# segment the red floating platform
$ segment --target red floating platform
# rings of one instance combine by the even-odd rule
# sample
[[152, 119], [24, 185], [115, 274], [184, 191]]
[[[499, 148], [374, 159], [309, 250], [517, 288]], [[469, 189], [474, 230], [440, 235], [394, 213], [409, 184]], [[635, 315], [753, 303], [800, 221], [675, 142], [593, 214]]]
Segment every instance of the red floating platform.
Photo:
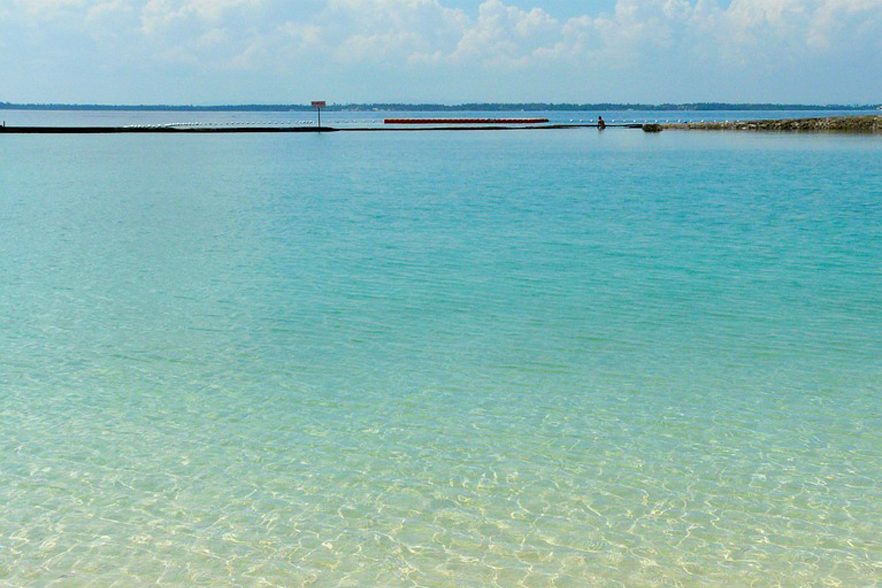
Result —
[[383, 120], [385, 124], [526, 124], [545, 123], [549, 122], [549, 118], [388, 118]]

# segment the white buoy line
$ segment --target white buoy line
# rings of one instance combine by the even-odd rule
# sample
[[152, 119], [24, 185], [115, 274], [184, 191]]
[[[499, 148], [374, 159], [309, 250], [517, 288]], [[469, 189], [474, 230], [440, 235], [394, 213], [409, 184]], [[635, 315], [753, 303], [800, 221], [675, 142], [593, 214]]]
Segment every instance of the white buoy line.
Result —
[[[283, 126], [313, 126], [317, 124], [316, 120], [293, 120], [289, 121], [281, 120], [264, 121], [256, 120], [236, 120], [232, 121], [180, 121], [168, 123], [138, 124], [123, 125], [121, 128], [132, 129], [192, 128], [196, 127], [211, 128], [236, 127]], [[703, 122], [707, 119], [696, 120], [646, 117], [638, 119], [632, 119], [624, 118], [620, 119], [612, 118], [608, 120], [608, 124], [626, 125], [631, 124], [664, 123]], [[343, 119], [337, 120], [331, 119], [325, 124], [335, 125], [382, 126], [385, 122], [381, 119]], [[593, 125], [597, 120], [593, 118], [559, 119], [574, 124], [582, 124]], [[551, 123], [556, 123], [552, 118]], [[726, 123], [732, 122], [726, 119]]]

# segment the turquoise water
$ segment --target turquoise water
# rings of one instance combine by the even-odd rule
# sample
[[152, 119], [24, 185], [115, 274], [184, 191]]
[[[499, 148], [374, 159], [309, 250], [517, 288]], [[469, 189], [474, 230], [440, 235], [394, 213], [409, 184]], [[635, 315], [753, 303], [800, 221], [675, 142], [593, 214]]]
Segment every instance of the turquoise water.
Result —
[[571, 131], [233, 136], [0, 136], [0, 586], [685, 586], [873, 586], [882, 584], [882, 142], [872, 137]]

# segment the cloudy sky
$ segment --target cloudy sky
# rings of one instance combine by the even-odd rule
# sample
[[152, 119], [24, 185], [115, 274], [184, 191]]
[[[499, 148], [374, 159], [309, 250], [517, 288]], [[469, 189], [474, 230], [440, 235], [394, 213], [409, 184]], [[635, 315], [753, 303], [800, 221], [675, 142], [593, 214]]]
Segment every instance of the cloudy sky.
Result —
[[825, 103], [882, 103], [882, 0], [0, 0], [0, 101], [25, 102], [201, 104], [303, 102], [318, 98], [334, 102], [458, 102], [483, 101], [659, 102], [726, 101]]

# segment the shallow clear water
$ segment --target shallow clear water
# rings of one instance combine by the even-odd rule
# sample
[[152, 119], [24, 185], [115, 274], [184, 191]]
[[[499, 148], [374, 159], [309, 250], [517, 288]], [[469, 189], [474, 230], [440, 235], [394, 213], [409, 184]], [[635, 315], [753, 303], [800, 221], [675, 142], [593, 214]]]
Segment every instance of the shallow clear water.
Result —
[[868, 137], [570, 131], [236, 136], [2, 136], [0, 145], [0, 586], [631, 586], [870, 586], [882, 583], [882, 142]]

